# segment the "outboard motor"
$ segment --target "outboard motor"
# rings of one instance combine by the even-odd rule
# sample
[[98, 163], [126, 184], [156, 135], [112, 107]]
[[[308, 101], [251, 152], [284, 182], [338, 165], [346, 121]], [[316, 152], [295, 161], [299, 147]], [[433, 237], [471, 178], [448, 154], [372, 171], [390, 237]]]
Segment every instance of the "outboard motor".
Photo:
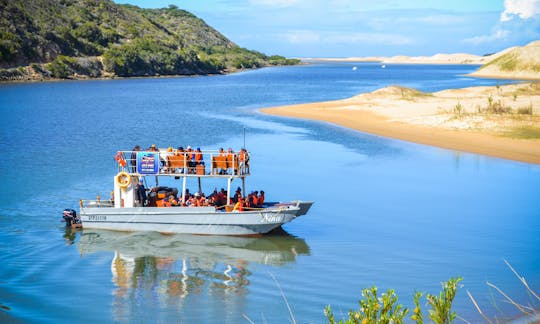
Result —
[[81, 221], [79, 217], [77, 215], [76, 211], [72, 209], [65, 209], [63, 212], [63, 218], [66, 223], [66, 227], [80, 227]]

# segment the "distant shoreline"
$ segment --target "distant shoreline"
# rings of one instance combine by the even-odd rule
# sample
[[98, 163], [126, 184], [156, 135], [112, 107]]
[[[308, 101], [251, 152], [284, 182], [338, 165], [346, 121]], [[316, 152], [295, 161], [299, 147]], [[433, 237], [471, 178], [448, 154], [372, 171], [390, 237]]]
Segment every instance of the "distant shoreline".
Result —
[[492, 57], [490, 56], [481, 56], [470, 54], [456, 53], [458, 54], [438, 54], [431, 56], [418, 56], [414, 57], [406, 56], [397, 56], [387, 57], [381, 56], [359, 57], [331, 58], [299, 58], [303, 61], [312, 62], [361, 62], [370, 63], [393, 64], [430, 64], [439, 65], [437, 64], [446, 65], [482, 65], [490, 61]]
[[[395, 87], [388, 87], [372, 92], [341, 100], [260, 109], [265, 114], [321, 121], [376, 135], [454, 150], [462, 151], [540, 165], [540, 118], [537, 107], [531, 115], [509, 114], [475, 114], [473, 110], [486, 102], [489, 96], [498, 100], [497, 93], [501, 93], [500, 100], [513, 101], [512, 93], [523, 93], [529, 87], [528, 83], [496, 87], [476, 87], [442, 91], [431, 94], [423, 94], [410, 89]], [[540, 90], [534, 85], [534, 94], [517, 96], [514, 101], [516, 112], [530, 102], [531, 108], [540, 106]], [[532, 138], [513, 136], [521, 130], [528, 131], [533, 134]], [[450, 111], [459, 105], [464, 110], [458, 117]]]

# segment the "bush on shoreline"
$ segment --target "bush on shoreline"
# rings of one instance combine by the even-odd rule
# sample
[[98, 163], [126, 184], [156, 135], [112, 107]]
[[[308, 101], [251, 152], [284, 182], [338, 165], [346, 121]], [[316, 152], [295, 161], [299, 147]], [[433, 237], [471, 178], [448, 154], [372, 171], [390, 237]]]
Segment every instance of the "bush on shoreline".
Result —
[[[363, 289], [362, 293], [363, 299], [359, 301], [360, 307], [356, 312], [352, 310], [348, 312], [348, 318], [336, 322], [335, 316], [329, 304], [325, 309], [325, 314], [330, 324], [342, 323], [353, 324], [378, 324], [403, 323], [405, 318], [410, 310], [397, 303], [398, 297], [392, 289], [378, 296], [376, 287]], [[456, 277], [442, 283], [443, 291], [438, 295], [427, 294], [426, 299], [431, 308], [428, 313], [428, 317], [436, 324], [450, 324], [456, 318], [457, 314], [451, 310], [452, 304], [457, 292], [458, 284], [462, 281], [462, 277]], [[411, 318], [415, 323], [422, 324], [423, 318], [420, 301], [424, 293], [416, 292], [413, 299], [415, 306]]]

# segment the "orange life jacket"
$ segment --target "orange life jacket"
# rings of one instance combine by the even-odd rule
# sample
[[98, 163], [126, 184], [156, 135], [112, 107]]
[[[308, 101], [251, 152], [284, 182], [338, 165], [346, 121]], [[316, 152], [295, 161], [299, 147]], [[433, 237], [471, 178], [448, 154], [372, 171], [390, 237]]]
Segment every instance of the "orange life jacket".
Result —
[[239, 200], [235, 205], [233, 209], [234, 210], [241, 212], [245, 209], [242, 208], [244, 207], [242, 201]]
[[117, 155], [116, 153], [115, 159], [118, 163], [119, 164], [123, 167], [127, 166], [126, 165], [126, 161], [124, 160], [121, 152], [117, 152]]
[[203, 160], [203, 156], [201, 152], [196, 152], [195, 155], [195, 161], [198, 162], [202, 161]]

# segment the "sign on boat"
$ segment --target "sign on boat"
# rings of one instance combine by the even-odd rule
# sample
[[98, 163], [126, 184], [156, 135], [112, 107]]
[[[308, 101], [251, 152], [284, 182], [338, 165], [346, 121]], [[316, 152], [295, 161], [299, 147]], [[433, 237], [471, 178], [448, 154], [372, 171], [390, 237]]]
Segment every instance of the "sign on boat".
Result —
[[[161, 149], [152, 146], [148, 151], [119, 151], [115, 157], [118, 164], [118, 172], [114, 177], [114, 189], [110, 200], [80, 200], [80, 215], [70, 209], [64, 210], [64, 218], [70, 226], [81, 226], [88, 228], [127, 231], [155, 231], [165, 233], [180, 233], [222, 235], [254, 235], [267, 233], [307, 213], [313, 202], [296, 200], [288, 202], [264, 202], [264, 196], [251, 194], [251, 198], [245, 195], [245, 180], [250, 174], [250, 162], [249, 152], [243, 149], [239, 152], [218, 150], [182, 149], [175, 150], [171, 148]], [[206, 198], [202, 192], [202, 180], [209, 179], [225, 181], [227, 190], [215, 191]], [[159, 185], [160, 179], [180, 179], [182, 183], [181, 190]], [[192, 195], [187, 188], [187, 180], [197, 179], [198, 192]], [[231, 194], [232, 183], [236, 180], [241, 181], [241, 186], [236, 189], [234, 198]]]

